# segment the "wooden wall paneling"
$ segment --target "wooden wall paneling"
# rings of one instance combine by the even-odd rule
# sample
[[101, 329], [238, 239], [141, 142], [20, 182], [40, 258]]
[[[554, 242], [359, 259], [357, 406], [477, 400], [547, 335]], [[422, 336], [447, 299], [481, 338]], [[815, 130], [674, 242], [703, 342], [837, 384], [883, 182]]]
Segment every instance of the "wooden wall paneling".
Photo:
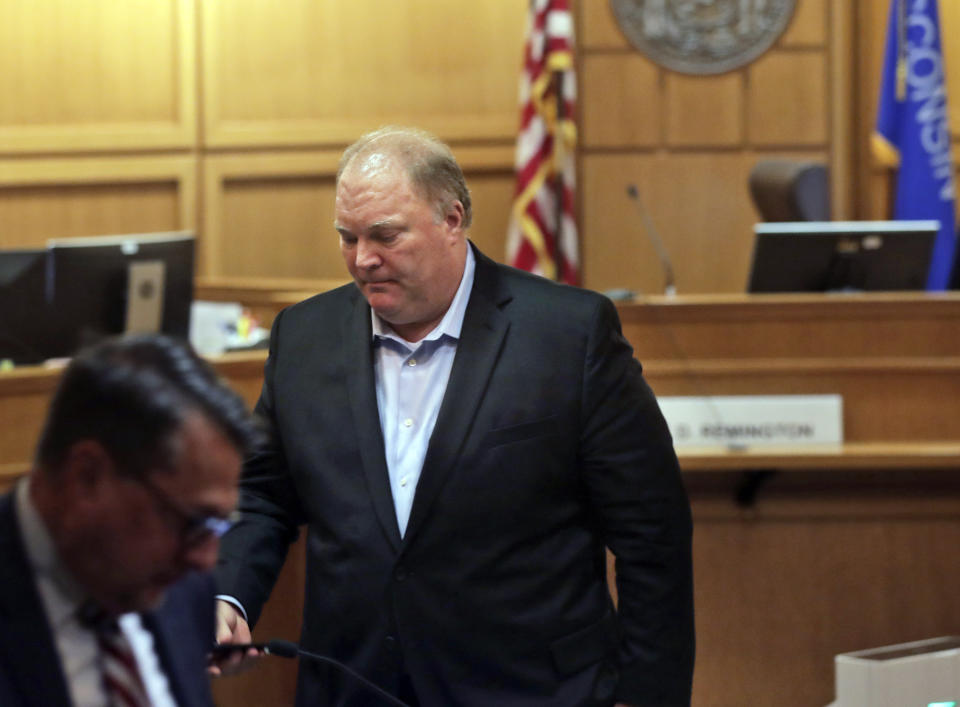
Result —
[[857, 98], [855, 42], [857, 27], [855, 20], [855, 6], [851, 3], [829, 3], [828, 13], [830, 70], [828, 79], [830, 108], [829, 112], [831, 143], [829, 162], [831, 213], [832, 218], [838, 220], [854, 219], [857, 212], [856, 199], [859, 183], [859, 173], [856, 167], [858, 156], [863, 147], [857, 143], [856, 119], [857, 115]]
[[[663, 271], [634, 203], [626, 196], [627, 183], [636, 184], [644, 205], [670, 254], [678, 290], [683, 293], [744, 292], [753, 244], [753, 224], [758, 220], [749, 197], [747, 182], [750, 170], [761, 155], [754, 152], [715, 151], [641, 154], [584, 154], [581, 159], [582, 248], [585, 286], [600, 290], [624, 287], [641, 293], [654, 294], [663, 292]], [[824, 151], [775, 153], [779, 157], [826, 161]]]
[[[0, 405], [0, 467], [21, 472], [29, 468], [40, 432], [41, 422], [45, 417], [52, 390], [50, 373], [38, 377], [35, 370], [17, 371], [4, 372], [2, 380], [2, 399]], [[12, 479], [0, 477], [0, 485]]]
[[617, 24], [608, 0], [575, 0], [574, 9], [577, 18], [578, 44], [581, 49], [627, 49], [630, 45]]
[[670, 146], [683, 147], [699, 146], [704, 147], [734, 147], [742, 145], [745, 135], [743, 120], [743, 72], [737, 71], [713, 77], [694, 77], [671, 72], [665, 73], [666, 129], [666, 141]]
[[756, 146], [826, 146], [829, 140], [828, 111], [829, 94], [827, 84], [828, 61], [821, 50], [806, 50], [786, 51], [772, 50], [752, 64], [748, 69], [747, 107], [749, 141]]
[[190, 229], [195, 228], [196, 210], [196, 162], [192, 156], [156, 156], [152, 157], [115, 157], [60, 159], [0, 160], [0, 221], [4, 226], [0, 233], [0, 248], [41, 247], [49, 238]]
[[960, 41], [956, 38], [960, 37], [960, 3], [948, 0], [940, 0], [938, 7], [940, 13], [941, 27], [941, 41], [943, 49], [947, 89], [950, 113], [950, 126], [952, 138], [955, 144], [960, 144]]
[[828, 32], [828, 0], [800, 0], [796, 5], [794, 15], [782, 37], [778, 40], [777, 45], [784, 47], [816, 46], [821, 48], [826, 44]]
[[888, 21], [889, 3], [878, 3], [873, 0], [858, 0], [856, 6], [858, 30], [856, 38], [856, 67], [859, 90], [857, 107], [860, 118], [857, 122], [856, 139], [860, 148], [857, 157], [858, 184], [859, 188], [857, 193], [858, 219], [884, 219], [892, 216], [892, 205], [887, 198], [890, 185], [888, 173], [877, 164], [870, 149], [870, 138], [876, 121], [877, 107]]
[[[211, 155], [204, 162], [205, 187], [203, 275], [257, 278], [306, 278], [339, 279], [348, 277], [340, 255], [338, 237], [333, 228], [336, 169], [340, 155], [339, 150], [239, 155]], [[503, 259], [506, 227], [513, 190], [513, 147], [459, 147], [455, 152], [475, 197], [475, 222], [471, 234], [494, 259]]]
[[597, 289], [627, 287], [647, 292], [661, 292], [662, 272], [633, 205], [622, 195], [628, 181], [646, 181], [640, 193], [669, 249], [681, 292], [740, 292], [744, 289], [753, 238], [752, 226], [757, 220], [746, 186], [748, 175], [756, 160], [780, 157], [820, 161], [830, 166], [836, 214], [849, 214], [853, 200], [849, 166], [853, 144], [850, 89], [853, 83], [850, 53], [842, 51], [852, 39], [853, 9], [823, 0], [801, 0], [786, 32], [772, 50], [742, 70], [716, 76], [693, 77], [660, 69], [627, 43], [616, 23], [608, 0], [578, 3], [581, 116], [580, 177], [581, 246], [585, 286]]
[[661, 142], [661, 97], [658, 68], [637, 53], [591, 54], [583, 57], [580, 62], [583, 75], [581, 82], [582, 104], [582, 141], [585, 148], [610, 148], [651, 147]]
[[0, 93], [0, 153], [40, 153], [90, 151], [146, 150], [190, 147], [196, 140], [195, 0], [172, 0], [168, 2], [131, 3], [124, 0], [38, 0], [34, 2], [8, 2], [0, 5]]
[[473, 209], [473, 223], [468, 236], [485, 255], [499, 262], [506, 262], [506, 236], [514, 199], [515, 177], [512, 166], [489, 172], [477, 172], [467, 175]]
[[269, 0], [202, 3], [205, 142], [213, 147], [347, 144], [363, 132], [383, 124], [413, 124], [432, 131], [449, 140], [513, 140], [517, 122], [516, 92], [524, 37], [526, 3], [520, 1], [464, 4], [422, 0], [358, 0], [348, 3], [317, 3], [312, 0], [287, 0], [281, 13]]
[[834, 699], [834, 656], [839, 653], [954, 633], [960, 628], [960, 610], [951, 591], [955, 570], [947, 558], [932, 548], [949, 547], [960, 538], [958, 491], [955, 479], [940, 489], [911, 490], [909, 474], [898, 488], [891, 488], [889, 475], [882, 479], [887, 491], [868, 484], [841, 485], [842, 474], [830, 474], [831, 481], [790, 490], [792, 474], [783, 474], [772, 481], [754, 509], [738, 510], [730, 500], [737, 475], [731, 475], [723, 491], [701, 490], [698, 479], [687, 477], [697, 531], [694, 538], [695, 594], [698, 625], [698, 659], [692, 703], [698, 707], [741, 707], [745, 705], [824, 705]]
[[333, 278], [343, 276], [333, 219], [334, 180], [340, 153], [333, 151], [209, 156], [204, 159], [204, 242], [202, 274], [206, 276], [285, 277]]

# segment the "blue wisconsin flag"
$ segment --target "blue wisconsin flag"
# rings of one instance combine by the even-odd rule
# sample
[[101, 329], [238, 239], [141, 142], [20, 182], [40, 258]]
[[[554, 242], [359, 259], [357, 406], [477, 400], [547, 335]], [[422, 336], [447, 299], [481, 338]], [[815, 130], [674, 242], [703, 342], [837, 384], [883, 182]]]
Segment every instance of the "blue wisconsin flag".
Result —
[[873, 154], [886, 166], [898, 168], [894, 214], [895, 219], [938, 219], [942, 227], [935, 242], [927, 283], [927, 290], [943, 290], [949, 285], [955, 250], [955, 195], [943, 60], [940, 37], [937, 0], [892, 0], [876, 128], [872, 141]]

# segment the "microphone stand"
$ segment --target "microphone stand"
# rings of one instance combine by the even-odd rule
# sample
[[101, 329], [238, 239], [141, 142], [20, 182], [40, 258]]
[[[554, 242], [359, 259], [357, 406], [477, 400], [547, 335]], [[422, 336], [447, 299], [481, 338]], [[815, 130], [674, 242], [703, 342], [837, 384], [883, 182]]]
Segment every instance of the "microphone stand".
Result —
[[342, 663], [331, 658], [301, 649], [298, 645], [292, 642], [280, 639], [275, 639], [268, 642], [263, 649], [266, 654], [287, 658], [305, 657], [323, 663], [331, 665], [352, 677], [368, 690], [378, 695], [385, 701], [397, 707], [410, 707], [407, 704]]
[[627, 189], [627, 194], [634, 202], [643, 222], [645, 232], [652, 243], [660, 261], [665, 280], [664, 293], [667, 297], [673, 297], [676, 293], [673, 269], [669, 256], [663, 243], [659, 236], [655, 227], [640, 199], [639, 191], [634, 184], [628, 184]]

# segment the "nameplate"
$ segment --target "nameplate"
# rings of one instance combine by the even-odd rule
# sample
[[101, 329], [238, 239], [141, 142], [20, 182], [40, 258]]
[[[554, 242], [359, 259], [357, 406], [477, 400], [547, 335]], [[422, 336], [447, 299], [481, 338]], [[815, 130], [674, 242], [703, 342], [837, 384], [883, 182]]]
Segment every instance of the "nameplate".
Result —
[[838, 395], [751, 395], [747, 396], [667, 396], [657, 398], [670, 430], [675, 444], [679, 446], [716, 445], [737, 447], [763, 445], [840, 444], [843, 440], [842, 396]]

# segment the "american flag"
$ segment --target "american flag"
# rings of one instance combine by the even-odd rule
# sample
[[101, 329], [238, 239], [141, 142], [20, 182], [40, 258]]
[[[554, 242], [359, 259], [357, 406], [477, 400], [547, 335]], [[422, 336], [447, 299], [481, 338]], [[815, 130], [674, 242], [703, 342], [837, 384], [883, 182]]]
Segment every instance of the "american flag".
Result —
[[517, 180], [511, 221], [507, 239], [507, 261], [515, 267], [570, 284], [579, 284], [578, 239], [574, 211], [576, 127], [575, 122], [576, 85], [573, 56], [573, 22], [568, 0], [531, 0], [528, 32], [520, 85], [521, 122], [517, 140], [516, 163]]

